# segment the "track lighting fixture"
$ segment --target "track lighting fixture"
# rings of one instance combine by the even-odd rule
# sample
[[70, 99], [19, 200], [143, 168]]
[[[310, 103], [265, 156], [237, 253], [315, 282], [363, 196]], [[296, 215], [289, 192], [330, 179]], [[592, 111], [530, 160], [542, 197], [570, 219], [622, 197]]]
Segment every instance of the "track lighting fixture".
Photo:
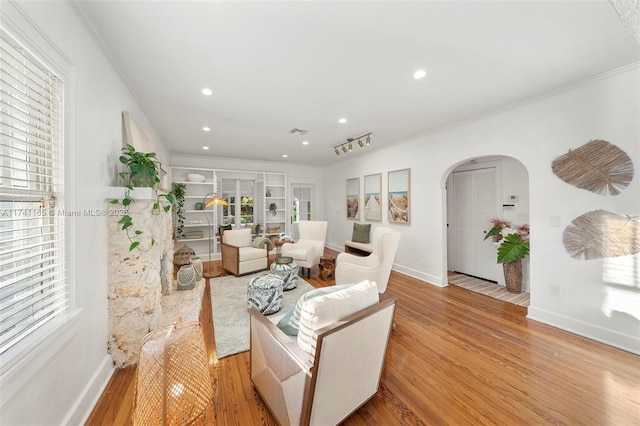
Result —
[[[344, 142], [334, 146], [333, 147], [336, 154], [338, 157], [340, 154], [340, 148], [345, 154], [353, 150], [353, 142], [357, 141], [358, 145], [362, 148], [370, 145], [371, 141], [371, 132], [353, 138], [349, 138]], [[365, 143], [361, 140], [366, 137]]]

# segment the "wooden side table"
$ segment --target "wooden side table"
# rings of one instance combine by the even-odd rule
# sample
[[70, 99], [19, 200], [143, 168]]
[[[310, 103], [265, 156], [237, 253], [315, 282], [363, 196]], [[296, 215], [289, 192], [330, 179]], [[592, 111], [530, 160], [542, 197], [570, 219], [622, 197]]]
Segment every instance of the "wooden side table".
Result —
[[331, 256], [321, 256], [320, 259], [319, 269], [320, 271], [320, 278], [325, 281], [329, 280], [334, 279], [335, 271], [335, 260], [336, 260], [335, 256]]

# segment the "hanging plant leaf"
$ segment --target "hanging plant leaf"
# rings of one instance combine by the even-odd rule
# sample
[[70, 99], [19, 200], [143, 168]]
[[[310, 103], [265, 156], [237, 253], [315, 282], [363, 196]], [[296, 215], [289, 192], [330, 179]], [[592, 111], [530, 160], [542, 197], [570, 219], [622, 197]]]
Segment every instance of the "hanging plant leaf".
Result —
[[530, 250], [530, 242], [522, 240], [522, 238], [516, 234], [508, 234], [502, 241], [497, 251], [497, 263], [509, 263], [527, 256]]
[[632, 159], [621, 149], [605, 140], [592, 140], [586, 144], [555, 159], [552, 163], [552, 169], [555, 175], [565, 182], [579, 188], [603, 195], [617, 195], [629, 185], [633, 178], [634, 170]]
[[640, 221], [634, 218], [602, 210], [596, 210], [584, 214], [574, 219], [565, 229], [563, 235], [563, 243], [567, 252], [574, 258], [578, 259], [582, 257], [586, 260], [632, 255], [640, 252]]

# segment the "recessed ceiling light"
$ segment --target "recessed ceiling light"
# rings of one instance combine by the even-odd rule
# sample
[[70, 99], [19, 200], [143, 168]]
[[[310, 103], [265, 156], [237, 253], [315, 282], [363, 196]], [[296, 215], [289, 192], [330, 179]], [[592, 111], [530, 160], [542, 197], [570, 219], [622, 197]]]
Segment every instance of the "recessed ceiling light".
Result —
[[343, 124], [347, 122], [347, 119], [345, 118], [341, 118], [337, 121], [339, 121], [339, 123]]
[[305, 145], [309, 145], [309, 141], [303, 141], [302, 144]]
[[205, 127], [202, 128], [203, 131], [208, 132], [211, 130], [210, 128], [205, 126]]
[[201, 92], [205, 95], [210, 96], [213, 94], [212, 90], [208, 88], [203, 88]]
[[415, 70], [414, 76], [413, 74], [414, 79], [420, 79], [425, 77], [426, 75], [426, 71], [424, 70], [417, 70], [416, 72]]
[[283, 154], [282, 156], [283, 158], [287, 158], [289, 156], [287, 154]]
[[203, 146], [202, 149], [205, 150], [209, 150], [209, 147], [207, 146]]

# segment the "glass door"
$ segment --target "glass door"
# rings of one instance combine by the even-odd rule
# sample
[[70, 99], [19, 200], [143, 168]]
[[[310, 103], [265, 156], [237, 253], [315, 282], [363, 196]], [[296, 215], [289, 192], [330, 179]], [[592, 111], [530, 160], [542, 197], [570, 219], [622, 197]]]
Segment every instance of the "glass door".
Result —
[[292, 184], [292, 216], [291, 220], [292, 224], [292, 236], [296, 241], [299, 237], [298, 232], [298, 222], [301, 220], [313, 220], [314, 214], [314, 206], [312, 202], [314, 191], [313, 185], [308, 185]]

